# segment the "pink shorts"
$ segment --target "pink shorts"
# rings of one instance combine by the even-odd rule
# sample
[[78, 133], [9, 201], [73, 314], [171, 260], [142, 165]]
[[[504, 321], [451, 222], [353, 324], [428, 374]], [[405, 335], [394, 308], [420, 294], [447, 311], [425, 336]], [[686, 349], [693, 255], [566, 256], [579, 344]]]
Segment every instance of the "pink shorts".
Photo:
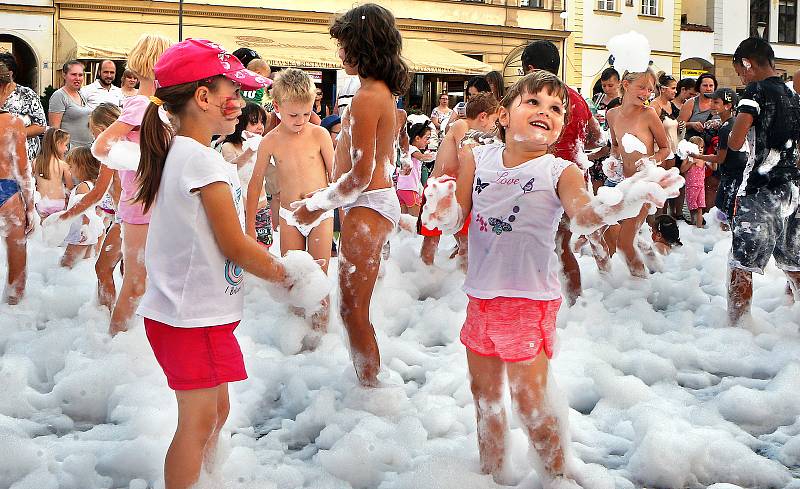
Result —
[[688, 186], [685, 191], [686, 201], [689, 210], [695, 210], [699, 208], [706, 208], [705, 195], [705, 188], [702, 186]]
[[422, 198], [419, 193], [412, 190], [397, 190], [397, 195], [400, 202], [403, 205], [410, 207], [421, 205], [422, 201]]
[[530, 360], [536, 357], [543, 349], [548, 358], [552, 358], [556, 332], [556, 318], [562, 299], [541, 301], [519, 298], [498, 297], [491, 299], [479, 299], [469, 296], [466, 320], [462, 328], [460, 337], [461, 341], [470, 351], [483, 356], [495, 356], [506, 362], [514, 362]]
[[173, 327], [160, 322], [145, 318], [144, 322], [147, 336], [156, 358], [166, 375], [169, 387], [175, 390], [186, 390], [212, 388], [224, 383], [247, 379], [242, 355], [238, 342], [233, 333], [240, 321], [224, 325], [199, 328], [183, 328]]

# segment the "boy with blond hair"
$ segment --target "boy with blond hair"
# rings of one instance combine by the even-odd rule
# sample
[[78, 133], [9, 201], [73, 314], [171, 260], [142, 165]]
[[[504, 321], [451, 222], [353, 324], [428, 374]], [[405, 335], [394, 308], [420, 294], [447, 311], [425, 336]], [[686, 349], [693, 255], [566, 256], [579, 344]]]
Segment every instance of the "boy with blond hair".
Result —
[[[279, 214], [281, 254], [285, 254], [291, 250], [306, 250], [316, 259], [324, 259], [323, 270], [327, 272], [327, 264], [330, 258], [333, 234], [333, 212], [326, 213], [316, 222], [308, 226], [299, 225], [292, 216], [291, 204], [306, 197], [309, 193], [328, 186], [332, 170], [334, 151], [330, 136], [324, 128], [309, 122], [312, 113], [315, 94], [315, 84], [303, 70], [291, 68], [280, 72], [272, 88], [274, 109], [281, 122], [264, 137], [259, 147], [255, 168], [247, 190], [246, 215], [247, 233], [255, 238], [255, 220], [257, 201], [263, 187], [266, 173], [272, 169], [280, 183], [280, 201]], [[315, 332], [325, 333], [327, 325], [327, 299], [323, 309], [311, 319]]]

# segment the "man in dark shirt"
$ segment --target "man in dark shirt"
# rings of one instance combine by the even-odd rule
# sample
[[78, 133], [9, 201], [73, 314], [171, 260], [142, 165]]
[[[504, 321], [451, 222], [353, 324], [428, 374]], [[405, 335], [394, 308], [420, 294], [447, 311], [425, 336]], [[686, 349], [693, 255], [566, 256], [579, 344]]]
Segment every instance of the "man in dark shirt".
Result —
[[747, 142], [749, 154], [735, 208], [728, 297], [729, 320], [733, 325], [750, 312], [752, 296], [752, 272], [762, 273], [771, 256], [786, 274], [794, 294], [798, 294], [800, 283], [800, 217], [797, 212], [800, 177], [797, 142], [800, 137], [800, 98], [785, 85], [775, 70], [773, 49], [765, 39], [753, 37], [743, 41], [734, 53], [733, 64], [742, 81], [748, 85], [738, 106], [738, 113], [729, 137], [728, 146], [732, 151], [740, 150]]
[[[567, 111], [567, 120], [554, 151], [555, 156], [578, 163], [578, 152], [599, 147], [602, 139], [602, 134], [599, 124], [592, 114], [588, 104], [578, 92], [568, 86], [569, 104]], [[569, 221], [564, 215], [557, 232], [558, 252], [562, 266], [566, 283], [567, 300], [570, 305], [574, 304], [577, 298], [582, 292], [580, 267], [570, 247], [571, 233], [569, 229]], [[560, 65], [560, 55], [557, 47], [551, 41], [539, 40], [528, 44], [522, 54], [521, 59], [526, 75], [540, 69], [557, 75]]]

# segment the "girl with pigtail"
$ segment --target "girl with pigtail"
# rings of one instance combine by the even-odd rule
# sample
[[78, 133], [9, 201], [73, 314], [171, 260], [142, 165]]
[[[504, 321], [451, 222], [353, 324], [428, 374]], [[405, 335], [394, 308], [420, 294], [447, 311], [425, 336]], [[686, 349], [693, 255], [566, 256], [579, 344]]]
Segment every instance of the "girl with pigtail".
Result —
[[[291, 263], [289, 257], [280, 260], [267, 253], [256, 240], [244, 234], [243, 194], [236, 167], [225, 161], [221, 154], [210, 148], [212, 136], [232, 134], [244, 105], [239, 89], [255, 90], [266, 85], [264, 78], [243, 68], [239, 61], [216, 44], [205, 40], [189, 39], [167, 48], [153, 69], [159, 86], [145, 111], [140, 130], [141, 158], [136, 178], [139, 188], [134, 200], [146, 214], [152, 210], [144, 259], [149, 283], [136, 313], [143, 316], [147, 338], [171, 388], [175, 390], [178, 407], [178, 426], [165, 459], [165, 484], [167, 489], [185, 489], [196, 483], [203, 467], [212, 472], [217, 439], [229, 412], [228, 383], [247, 378], [240, 348], [233, 333], [242, 318], [244, 270], [278, 286], [277, 293], [285, 293], [289, 302], [305, 297], [317, 304], [328, 291], [319, 285], [327, 280], [316, 262], [303, 252]], [[161, 110], [166, 111], [171, 123], [162, 122]]]
[[[101, 200], [111, 186], [116, 169], [121, 187], [121, 191], [116, 213], [122, 224], [122, 252], [125, 269], [121, 288], [112, 309], [109, 331], [111, 335], [126, 331], [145, 288], [147, 278], [142, 258], [148, 231], [149, 214], [143, 210], [141, 205], [133, 202], [137, 187], [135, 180], [140, 127], [145, 111], [149, 104], [149, 97], [155, 93], [155, 80], [153, 68], [160, 56], [172, 43], [168, 38], [154, 34], [143, 34], [128, 56], [128, 67], [138, 76], [140, 84], [139, 94], [125, 100], [122, 112], [116, 121], [98, 135], [92, 147], [92, 153], [102, 163], [100, 173], [95, 186], [78, 204], [60, 216], [60, 219], [71, 220]], [[112, 147], [127, 142], [118, 148], [130, 153], [123, 159], [131, 161], [126, 164], [109, 157]], [[109, 295], [111, 290], [107, 287], [98, 293], [101, 304], [110, 305], [114, 298]]]

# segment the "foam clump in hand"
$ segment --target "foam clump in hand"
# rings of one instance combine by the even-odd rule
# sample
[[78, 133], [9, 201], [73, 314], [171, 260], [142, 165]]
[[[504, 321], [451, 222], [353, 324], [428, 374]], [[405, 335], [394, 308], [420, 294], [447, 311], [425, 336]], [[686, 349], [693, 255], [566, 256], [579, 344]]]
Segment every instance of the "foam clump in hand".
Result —
[[644, 72], [648, 69], [650, 61], [650, 44], [648, 39], [641, 34], [631, 30], [630, 32], [612, 37], [607, 44], [607, 48], [614, 58], [614, 68], [621, 74], [627, 72], [636, 73], [640, 73]]
[[249, 131], [243, 131], [242, 134], [243, 139], [242, 148], [245, 151], [249, 150], [253, 152], [257, 152], [261, 142], [263, 138], [261, 135], [248, 132]]
[[678, 157], [685, 160], [688, 156], [693, 155], [700, 155], [700, 149], [696, 144], [692, 143], [687, 140], [681, 140], [678, 144], [675, 151]]
[[71, 225], [71, 221], [59, 219], [66, 211], [60, 211], [49, 215], [41, 222], [42, 236], [45, 243], [48, 247], [55, 247], [60, 246], [66, 236], [69, 232]]
[[136, 171], [138, 168], [141, 154], [139, 144], [131, 141], [121, 140], [111, 145], [109, 152], [106, 158], [100, 161], [109, 168], [115, 170], [129, 170]]
[[[622, 220], [632, 218], [638, 215], [643, 205], [647, 203], [654, 204], [651, 213], [655, 212], [655, 208], [663, 206], [667, 199], [677, 196], [684, 183], [684, 179], [676, 167], [668, 170], [653, 164], [642, 164], [639, 171], [619, 184], [614, 188], [600, 192], [589, 204], [602, 219], [605, 224], [612, 225]], [[593, 232], [597, 226], [583, 224], [574, 218], [571, 224], [571, 231], [576, 234], [587, 235]]]
[[461, 210], [455, 196], [456, 186], [456, 182], [452, 177], [442, 176], [443, 177], [433, 178], [428, 180], [424, 193], [427, 201], [423, 207], [421, 217], [423, 225], [429, 229], [439, 228], [443, 233], [452, 234], [459, 230], [459, 223], [461, 216]]
[[331, 283], [327, 275], [307, 251], [292, 250], [279, 260], [285, 268], [287, 280], [284, 284], [272, 284], [271, 291], [275, 298], [292, 306], [303, 308], [307, 314], [312, 314], [318, 311], [322, 306], [322, 301], [329, 293], [331, 289]]

